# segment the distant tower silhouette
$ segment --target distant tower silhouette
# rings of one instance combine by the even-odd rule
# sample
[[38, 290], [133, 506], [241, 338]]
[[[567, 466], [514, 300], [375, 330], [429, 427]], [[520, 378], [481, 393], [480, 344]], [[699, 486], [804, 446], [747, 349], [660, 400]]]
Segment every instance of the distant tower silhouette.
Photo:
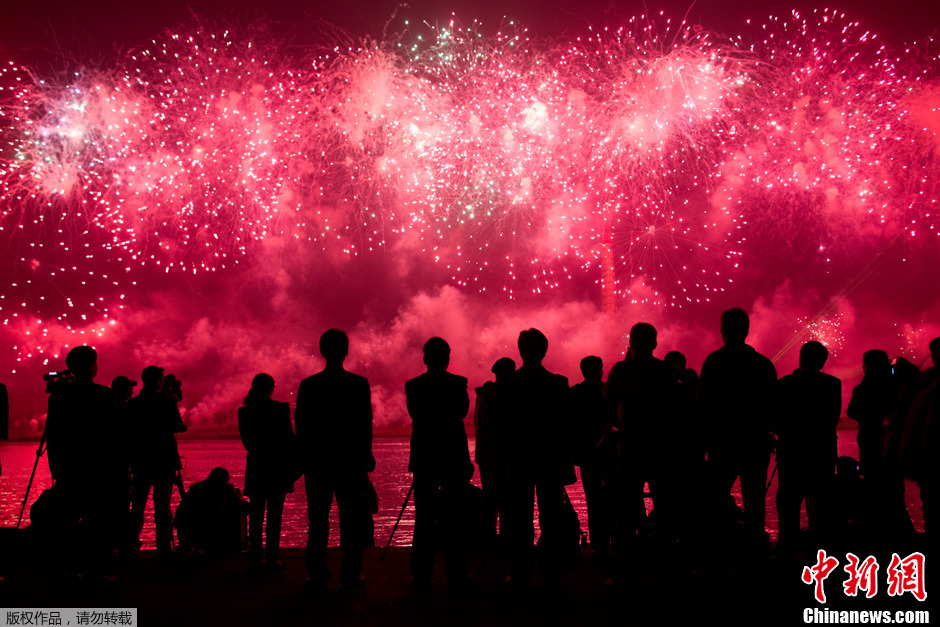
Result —
[[615, 280], [612, 246], [612, 239], [609, 224], [605, 223], [604, 227], [602, 243], [602, 282], [601, 307], [603, 312], [609, 314], [614, 314], [616, 311], [616, 303]]

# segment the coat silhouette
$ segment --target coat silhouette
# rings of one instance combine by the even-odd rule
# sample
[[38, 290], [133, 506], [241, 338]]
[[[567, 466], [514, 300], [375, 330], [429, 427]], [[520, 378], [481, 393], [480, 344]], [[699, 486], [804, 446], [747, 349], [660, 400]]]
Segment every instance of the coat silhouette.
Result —
[[705, 421], [708, 450], [708, 464], [712, 486], [713, 506], [718, 507], [725, 503], [736, 478], [740, 477], [746, 527], [752, 539], [764, 547], [769, 539], [765, 530], [766, 513], [765, 500], [767, 473], [772, 445], [770, 430], [772, 403], [776, 393], [777, 372], [772, 362], [744, 342], [750, 328], [747, 313], [737, 308], [723, 312], [721, 319], [721, 333], [726, 345], [708, 355], [702, 367], [699, 385], [698, 400]]
[[519, 346], [524, 365], [498, 382], [494, 401], [498, 420], [504, 427], [506, 455], [509, 467], [509, 496], [507, 500], [507, 518], [511, 559], [510, 576], [513, 590], [521, 590], [527, 587], [532, 576], [535, 564], [533, 551], [534, 531], [533, 514], [537, 494], [542, 550], [539, 556], [539, 569], [544, 581], [554, 586], [560, 580], [564, 560], [565, 514], [564, 487], [576, 481], [571, 451], [574, 437], [573, 410], [567, 378], [550, 372], [541, 363], [547, 351], [548, 341], [536, 328], [520, 333]]
[[239, 434], [247, 453], [244, 495], [250, 496], [293, 492], [294, 475], [297, 463], [294, 431], [291, 425], [290, 408], [288, 403], [265, 399], [253, 405], [240, 407], [238, 411]]
[[61, 530], [52, 539], [63, 574], [73, 575], [80, 569], [92, 579], [102, 576], [111, 551], [111, 541], [117, 536], [115, 527], [124, 522], [119, 508], [127, 502], [120, 497], [126, 474], [118, 450], [120, 433], [115, 396], [110, 388], [93, 382], [97, 371], [97, 353], [87, 345], [72, 348], [66, 359], [66, 364], [75, 377], [72, 381], [55, 385], [49, 397], [45, 432], [49, 470], [55, 484], [47, 493], [54, 492], [58, 516], [56, 522]]
[[427, 372], [406, 382], [405, 386], [408, 412], [412, 420], [412, 432], [408, 471], [412, 473], [461, 478], [467, 482], [473, 475], [474, 467], [470, 459], [466, 431], [463, 421], [469, 410], [468, 382], [466, 378], [446, 371], [436, 372]]
[[139, 394], [128, 401], [126, 431], [131, 450], [130, 460], [133, 476], [131, 517], [132, 525], [130, 532], [133, 541], [137, 541], [143, 527], [145, 506], [152, 488], [154, 507], [155, 537], [158, 553], [166, 555], [172, 550], [172, 518], [170, 502], [176, 473], [182, 468], [175, 434], [186, 430], [175, 402], [161, 393], [163, 382], [162, 370], [152, 366], [145, 369], [143, 379], [144, 385]]
[[408, 410], [412, 420], [411, 446], [408, 469], [414, 476], [415, 523], [411, 557], [411, 572], [413, 584], [420, 587], [429, 584], [433, 570], [436, 536], [444, 546], [448, 586], [459, 586], [466, 582], [468, 572], [466, 549], [467, 543], [468, 483], [475, 470], [470, 459], [466, 432], [463, 421], [469, 409], [468, 383], [466, 378], [446, 371], [451, 349], [442, 338], [433, 338], [425, 344], [425, 362], [428, 366], [427, 372], [406, 382], [405, 388]]
[[374, 469], [375, 461], [372, 455], [372, 418], [371, 393], [368, 379], [342, 369], [336, 370], [326, 369], [303, 380], [299, 387], [295, 412], [295, 426], [303, 459], [304, 471], [317, 475], [336, 475], [349, 472], [370, 472]]
[[808, 342], [801, 350], [801, 367], [792, 374], [782, 377], [778, 383], [778, 393], [775, 405], [777, 410], [773, 428], [778, 437], [777, 458], [779, 476], [776, 500], [781, 545], [795, 542], [800, 530], [799, 523], [800, 507], [805, 498], [810, 525], [815, 531], [825, 534], [831, 532], [834, 525], [832, 502], [835, 496], [835, 468], [838, 455], [836, 429], [841, 413], [842, 391], [841, 380], [820, 371], [829, 352], [819, 342]]
[[[245, 477], [245, 493], [250, 499], [250, 517], [249, 534], [251, 555], [254, 569], [261, 567], [263, 554], [268, 570], [281, 570], [285, 567], [278, 559], [284, 500], [287, 493], [292, 492], [298, 464], [295, 435], [291, 423], [289, 404], [271, 400], [275, 385], [273, 377], [265, 373], [260, 373], [254, 377], [250, 391], [238, 413], [239, 434], [247, 453]], [[264, 536], [262, 526], [267, 517], [266, 550], [261, 546]]]

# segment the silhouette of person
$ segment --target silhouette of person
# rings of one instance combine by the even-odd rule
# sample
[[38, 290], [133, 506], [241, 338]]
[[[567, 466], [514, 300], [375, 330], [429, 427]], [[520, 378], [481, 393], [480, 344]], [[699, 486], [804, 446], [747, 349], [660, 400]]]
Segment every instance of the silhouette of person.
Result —
[[[278, 560], [283, 511], [286, 494], [293, 492], [296, 443], [291, 421], [289, 404], [272, 400], [276, 381], [269, 374], [261, 373], [253, 378], [251, 387], [238, 414], [239, 435], [247, 453], [245, 476], [245, 494], [250, 500], [249, 532], [251, 557], [255, 569], [266, 568], [273, 571], [283, 570], [286, 566]], [[262, 531], [267, 510], [267, 534]], [[266, 551], [261, 541], [266, 535]]]
[[66, 365], [74, 377], [73, 381], [56, 385], [49, 397], [47, 421], [45, 429], [49, 466], [66, 526], [78, 530], [78, 537], [62, 537], [60, 551], [66, 568], [74, 568], [77, 564], [68, 565], [68, 561], [77, 560], [84, 563], [84, 575], [94, 579], [101, 577], [110, 551], [109, 539], [116, 502], [120, 500], [121, 469], [116, 452], [119, 442], [119, 429], [115, 396], [111, 389], [93, 382], [98, 370], [96, 350], [88, 346], [79, 346], [70, 350], [66, 358]]
[[690, 541], [688, 546], [700, 549], [709, 542], [707, 525], [702, 525], [692, 513], [707, 511], [709, 507], [706, 456], [707, 451], [706, 426], [700, 415], [697, 403], [699, 376], [694, 369], [687, 367], [687, 360], [683, 353], [674, 350], [666, 353], [662, 361], [674, 365], [679, 376], [674, 403], [675, 412], [673, 433], [670, 437], [675, 451], [671, 456], [674, 461], [677, 481], [678, 498], [681, 504], [680, 525], [680, 540]]
[[145, 506], [152, 488], [153, 493], [155, 537], [158, 556], [170, 556], [173, 533], [170, 501], [176, 473], [182, 468], [175, 434], [185, 432], [187, 427], [182, 420], [176, 402], [161, 393], [164, 385], [164, 369], [151, 365], [144, 369], [141, 376], [143, 386], [139, 394], [128, 401], [127, 430], [131, 444], [132, 487], [131, 498], [132, 540], [137, 541], [143, 527]]
[[863, 494], [862, 481], [859, 470], [859, 464], [857, 460], [848, 456], [840, 456], [836, 462], [836, 477], [834, 487], [833, 512], [833, 532], [841, 537], [849, 538], [854, 537], [858, 527], [862, 522], [863, 513], [860, 507], [863, 501]]
[[823, 538], [831, 537], [835, 523], [832, 510], [837, 452], [836, 428], [841, 414], [842, 386], [839, 379], [821, 371], [829, 356], [827, 348], [818, 341], [808, 341], [800, 348], [799, 367], [794, 373], [783, 377], [778, 381], [777, 412], [772, 427], [778, 438], [777, 452], [778, 482], [776, 497], [780, 551], [787, 552], [795, 548], [800, 530], [800, 509], [804, 499], [811, 528]]
[[215, 557], [219, 557], [239, 552], [241, 543], [241, 517], [243, 513], [244, 502], [237, 489], [229, 482], [230, 474], [224, 467], [215, 467], [209, 474], [206, 479], [192, 484], [182, 497], [174, 519], [179, 539], [180, 551], [184, 553], [194, 550]]
[[330, 576], [326, 552], [329, 539], [329, 515], [335, 493], [339, 513], [340, 539], [342, 554], [340, 577], [344, 588], [350, 589], [362, 585], [361, 571], [364, 533], [362, 529], [365, 513], [362, 495], [367, 490], [368, 474], [376, 467], [372, 452], [372, 411], [370, 386], [366, 378], [344, 370], [343, 364], [348, 354], [349, 340], [345, 332], [331, 328], [320, 337], [319, 349], [327, 364], [322, 371], [303, 380], [299, 386], [295, 416], [295, 423], [304, 469], [309, 526], [305, 565], [309, 575], [308, 584], [318, 590], [325, 590]]
[[114, 378], [111, 383], [111, 388], [115, 395], [117, 403], [119, 418], [123, 429], [126, 418], [128, 401], [132, 398], [134, 390], [138, 382], [130, 380], [127, 376], [121, 375]]
[[864, 375], [861, 383], [854, 387], [847, 411], [847, 416], [858, 423], [857, 439], [859, 451], [859, 461], [866, 490], [873, 497], [879, 490], [878, 485], [881, 481], [884, 446], [884, 427], [885, 423], [898, 406], [899, 383], [892, 375], [890, 359], [884, 350], [872, 349], [863, 353], [863, 369]]
[[929, 538], [933, 537], [930, 533], [930, 509], [938, 470], [937, 465], [938, 456], [936, 430], [932, 429], [932, 424], [940, 411], [940, 336], [928, 343], [933, 366], [920, 376], [908, 402], [897, 414], [903, 414], [892, 420], [891, 429], [893, 437], [890, 448], [897, 459], [897, 472], [919, 484], [925, 530]]
[[[9, 400], [7, 388], [4, 384], [0, 383], [0, 441], [7, 440], [9, 439]], [[0, 476], [2, 476], [2, 464], [0, 464]]]
[[931, 382], [940, 376], [940, 337], [936, 337], [931, 340], [928, 346], [930, 352], [932, 367], [927, 370], [924, 375], [924, 379], [922, 382], [927, 383]]
[[618, 571], [626, 566], [643, 509], [643, 485], [648, 480], [656, 512], [657, 540], [662, 550], [677, 536], [678, 520], [677, 471], [674, 458], [674, 431], [677, 419], [677, 406], [682, 374], [676, 367], [653, 356], [657, 343], [657, 330], [649, 323], [637, 323], [630, 329], [629, 342], [631, 358], [614, 364], [608, 376], [607, 395], [618, 411], [619, 445], [617, 467], [618, 511], [614, 544]]
[[[114, 378], [111, 383], [111, 388], [116, 397], [119, 428], [119, 443], [118, 452], [123, 473], [123, 478], [121, 490], [122, 502], [120, 511], [115, 515], [125, 519], [125, 530], [133, 527], [133, 522], [130, 518], [131, 489], [132, 485], [131, 476], [131, 444], [127, 427], [128, 413], [128, 403], [138, 382], [130, 380], [127, 376], [121, 375]], [[128, 540], [129, 533], [125, 533], [115, 540], [124, 556], [128, 550], [132, 555], [136, 550]]]
[[892, 367], [893, 374], [899, 393], [898, 398], [899, 402], [905, 402], [909, 400], [913, 390], [922, 376], [921, 372], [917, 366], [907, 359], [903, 357], [896, 358]]
[[698, 390], [699, 377], [698, 373], [693, 369], [687, 367], [687, 360], [684, 354], [679, 351], [674, 350], [666, 353], [662, 360], [674, 364], [682, 372], [686, 383], [694, 390]]
[[917, 366], [903, 357], [897, 357], [892, 368], [892, 378], [898, 391], [894, 410], [884, 423], [883, 438], [883, 451], [881, 481], [881, 495], [882, 503], [879, 507], [883, 520], [888, 524], [887, 533], [913, 533], [914, 529], [906, 504], [904, 477], [899, 467], [898, 460], [899, 435], [908, 419], [913, 402], [918, 392], [922, 374]]
[[573, 411], [568, 383], [565, 377], [550, 372], [541, 364], [548, 350], [548, 339], [535, 328], [520, 332], [518, 346], [523, 363], [521, 368], [505, 375], [503, 381], [497, 383], [495, 401], [498, 421], [505, 426], [505, 449], [509, 466], [509, 491], [507, 524], [510, 541], [510, 587], [516, 593], [528, 587], [534, 571], [534, 499], [537, 494], [541, 536], [538, 564], [541, 577], [546, 586], [560, 585], [563, 565], [564, 508], [563, 488], [576, 480], [571, 454], [574, 430]]
[[411, 556], [411, 575], [413, 584], [420, 587], [428, 586], [433, 572], [436, 536], [443, 542], [448, 586], [459, 587], [466, 583], [468, 572], [466, 540], [467, 536], [468, 484], [474, 469], [470, 458], [466, 432], [463, 421], [469, 409], [467, 379], [449, 372], [450, 346], [441, 337], [431, 337], [422, 348], [427, 372], [406, 382], [405, 387], [408, 411], [413, 423], [408, 471], [413, 474], [415, 511], [414, 535]]
[[588, 356], [581, 360], [580, 367], [584, 380], [570, 388], [575, 420], [575, 440], [573, 454], [573, 462], [580, 467], [581, 482], [584, 490], [587, 509], [589, 537], [593, 558], [603, 562], [609, 558], [611, 533], [614, 517], [613, 507], [614, 501], [613, 487], [616, 459], [616, 442], [611, 430], [616, 418], [615, 409], [605, 396], [603, 378], [603, 360], [596, 356]]
[[686, 457], [685, 462], [690, 462], [687, 456], [692, 455], [703, 459], [707, 449], [705, 439], [705, 428], [697, 414], [696, 399], [699, 381], [699, 374], [693, 369], [687, 367], [687, 359], [683, 353], [675, 351], [668, 351], [662, 361], [675, 365], [681, 376], [680, 380], [679, 397], [677, 401], [677, 409], [682, 423], [681, 428], [682, 455]]
[[724, 346], [708, 355], [702, 367], [699, 386], [699, 403], [705, 421], [709, 449], [708, 464], [713, 486], [713, 503], [717, 508], [728, 502], [730, 490], [736, 479], [740, 476], [746, 528], [751, 539], [764, 547], [770, 541], [765, 529], [765, 497], [767, 474], [772, 443], [770, 432], [771, 405], [776, 393], [777, 373], [771, 361], [744, 342], [749, 332], [749, 317], [743, 309], [735, 308], [722, 312], [720, 325]]
[[490, 371], [496, 376], [496, 381], [487, 381], [482, 386], [475, 388], [476, 396], [474, 411], [475, 443], [475, 460], [479, 469], [482, 492], [481, 505], [482, 534], [484, 542], [492, 544], [497, 541], [497, 521], [500, 521], [500, 533], [505, 534], [505, 522], [506, 500], [508, 489], [508, 466], [505, 452], [502, 447], [501, 425], [497, 421], [493, 406], [493, 401], [498, 384], [506, 373], [515, 371], [516, 365], [512, 358], [504, 357], [497, 360]]

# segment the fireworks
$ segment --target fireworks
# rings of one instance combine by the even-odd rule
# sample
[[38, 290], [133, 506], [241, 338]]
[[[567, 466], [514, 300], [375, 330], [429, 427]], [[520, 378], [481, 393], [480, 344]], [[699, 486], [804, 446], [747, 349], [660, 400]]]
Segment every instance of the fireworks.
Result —
[[841, 330], [843, 314], [838, 312], [833, 312], [827, 315], [818, 316], [810, 320], [805, 318], [798, 321], [802, 328], [798, 331], [801, 341], [818, 341], [826, 347], [832, 357], [837, 356], [844, 346], [845, 338]]
[[0, 168], [0, 226], [4, 264], [13, 279], [0, 295], [4, 319], [28, 317], [74, 324], [106, 319], [140, 273], [156, 268], [172, 273], [212, 272], [249, 258], [265, 238], [287, 238], [349, 256], [408, 245], [442, 266], [454, 284], [482, 291], [539, 292], [611, 262], [620, 294], [629, 300], [678, 305], [708, 301], [727, 288], [751, 250], [785, 250], [795, 264], [851, 265], [852, 250], [869, 253], [900, 232], [913, 244], [936, 232], [938, 88], [933, 47], [895, 57], [871, 34], [832, 11], [811, 18], [771, 19], [753, 42], [725, 39], [689, 25], [645, 17], [564, 45], [536, 42], [515, 26], [485, 38], [475, 25], [412, 29], [393, 42], [366, 42], [311, 59], [290, 54], [264, 34], [198, 31], [168, 36], [149, 49], [131, 52], [116, 68], [80, 71], [61, 80], [43, 80], [11, 64], [0, 73], [0, 116], [5, 120]]

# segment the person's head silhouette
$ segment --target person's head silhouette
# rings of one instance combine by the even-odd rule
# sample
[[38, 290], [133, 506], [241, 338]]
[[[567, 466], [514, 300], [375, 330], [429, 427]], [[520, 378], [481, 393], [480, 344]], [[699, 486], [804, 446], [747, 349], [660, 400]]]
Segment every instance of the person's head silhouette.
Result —
[[645, 357], [650, 356], [657, 345], [657, 333], [655, 327], [648, 323], [637, 323], [631, 328], [629, 336], [629, 344], [634, 353], [634, 357]]
[[866, 376], [878, 378], [890, 376], [892, 368], [890, 359], [884, 350], [876, 349], [867, 350], [863, 355], [863, 370]]
[[724, 343], [732, 345], [739, 344], [743, 344], [749, 332], [749, 318], [747, 313], [744, 309], [738, 308], [733, 308], [723, 312], [721, 315], [720, 330]]
[[521, 332], [518, 339], [518, 348], [523, 361], [524, 365], [540, 365], [547, 352], [548, 344], [548, 340], [542, 332], [535, 328], [531, 328]]
[[117, 400], [122, 403], [130, 399], [133, 395], [133, 388], [137, 386], [137, 382], [130, 380], [127, 376], [119, 375], [112, 380], [111, 384], [111, 388], [115, 393]]
[[93, 347], [83, 345], [75, 347], [69, 351], [66, 357], [66, 366], [78, 380], [93, 380], [97, 374], [97, 353]]
[[429, 371], [444, 371], [448, 368], [451, 349], [448, 343], [443, 339], [439, 337], [432, 337], [424, 344], [423, 351], [423, 360]]
[[212, 469], [207, 477], [207, 480], [223, 485], [228, 484], [230, 477], [228, 470], [223, 467], [216, 467]]
[[515, 361], [507, 357], [502, 357], [495, 362], [490, 371], [499, 379], [501, 376], [515, 371], [516, 367]]
[[586, 381], [601, 381], [603, 378], [603, 362], [601, 358], [597, 356], [587, 356], [582, 359], [580, 363], [580, 369], [583, 376]]
[[259, 373], [253, 377], [250, 390], [244, 400], [246, 406], [261, 402], [271, 398], [275, 388], [275, 382], [273, 377], [266, 373]]
[[146, 367], [142, 372], [141, 379], [144, 388], [158, 392], [162, 390], [164, 382], [164, 369], [154, 365]]
[[325, 358], [328, 366], [341, 366], [348, 354], [349, 346], [349, 339], [346, 333], [339, 329], [334, 328], [328, 330], [321, 335], [319, 343], [320, 354]]
[[821, 343], [817, 341], [808, 341], [801, 347], [799, 355], [799, 366], [801, 371], [816, 372], [821, 371], [827, 361], [829, 354], [828, 349]]
[[686, 369], [687, 365], [687, 360], [684, 354], [679, 351], [668, 351], [662, 360], [675, 364], [683, 373]]

